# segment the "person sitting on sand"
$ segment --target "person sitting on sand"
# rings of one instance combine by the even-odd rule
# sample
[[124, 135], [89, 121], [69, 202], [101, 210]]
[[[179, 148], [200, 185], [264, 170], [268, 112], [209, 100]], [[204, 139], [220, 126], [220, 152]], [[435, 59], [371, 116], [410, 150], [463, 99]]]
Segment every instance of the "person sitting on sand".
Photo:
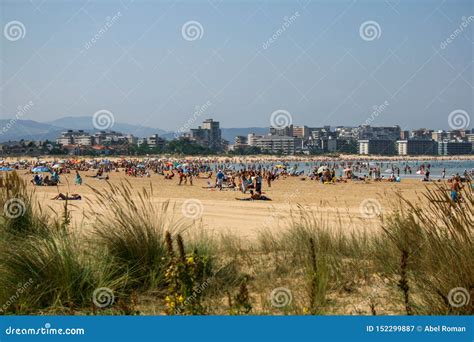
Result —
[[234, 177], [229, 177], [228, 180], [227, 187], [233, 189], [235, 189], [237, 186], [235, 182], [235, 181]]
[[43, 181], [43, 185], [48, 186], [55, 186], [59, 183], [58, 182], [55, 178], [51, 177], [51, 178], [48, 176], [46, 176]]
[[170, 172], [172, 173], [165, 175], [165, 179], [171, 180], [174, 176], [175, 174], [174, 175], [173, 171]]
[[51, 199], [52, 200], [80, 200], [83, 198], [78, 194], [72, 194], [69, 196], [64, 195], [63, 193], [59, 193], [59, 194]]
[[253, 190], [250, 190], [250, 198], [235, 198], [236, 200], [243, 201], [251, 201], [258, 200], [271, 201], [271, 199], [266, 196], [262, 195], [259, 192], [255, 193], [254, 194]]
[[35, 174], [35, 175], [31, 181], [32, 184], [35, 185], [39, 186], [43, 185], [43, 183], [41, 175]]

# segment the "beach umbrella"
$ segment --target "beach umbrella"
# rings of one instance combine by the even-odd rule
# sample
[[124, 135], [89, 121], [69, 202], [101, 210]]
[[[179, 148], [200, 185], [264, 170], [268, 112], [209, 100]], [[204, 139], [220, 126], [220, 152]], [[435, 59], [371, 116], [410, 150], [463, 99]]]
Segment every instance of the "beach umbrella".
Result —
[[327, 166], [322, 166], [318, 168], [317, 173], [321, 173], [325, 171], [325, 170], [329, 170], [329, 167]]
[[51, 172], [49, 168], [45, 166], [39, 166], [34, 168], [33, 167], [32, 172], [38, 173], [41, 172]]
[[7, 167], [0, 167], [0, 171], [13, 171], [13, 168]]
[[52, 166], [53, 169], [57, 168], [61, 168], [61, 165], [57, 164], [56, 164]]

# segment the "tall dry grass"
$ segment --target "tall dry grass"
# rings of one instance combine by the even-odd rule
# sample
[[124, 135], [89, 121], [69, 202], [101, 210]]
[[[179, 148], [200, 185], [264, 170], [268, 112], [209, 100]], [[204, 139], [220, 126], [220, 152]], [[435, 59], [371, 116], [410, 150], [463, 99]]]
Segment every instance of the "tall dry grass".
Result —
[[[380, 267], [392, 272], [406, 262], [407, 285], [412, 288], [412, 302], [414, 312], [418, 314], [472, 314], [474, 310], [472, 298], [467, 304], [459, 307], [453, 306], [450, 302], [449, 294], [452, 289], [459, 288], [465, 288], [472, 296], [474, 289], [474, 198], [470, 184], [467, 184], [462, 192], [462, 201], [458, 203], [451, 202], [448, 189], [442, 185], [437, 185], [429, 191], [424, 192], [418, 203], [412, 203], [399, 196], [398, 203], [392, 203], [397, 208], [395, 213], [384, 219], [382, 223], [383, 233], [381, 239], [377, 240], [378, 263]], [[400, 259], [406, 253], [405, 260]]]
[[[106, 285], [111, 287], [115, 285], [110, 276], [111, 272], [111, 264], [98, 262], [102, 256], [89, 252], [74, 234], [75, 229], [69, 226], [67, 202], [65, 202], [64, 213], [54, 217], [47, 216], [39, 204], [33, 202], [33, 195], [26, 187], [26, 183], [15, 173], [11, 173], [4, 180], [4, 186], [0, 193], [0, 202], [3, 206], [3, 214], [1, 220], [0, 233], [0, 310], [4, 313], [27, 313], [32, 311], [45, 310], [51, 307], [68, 310], [74, 310], [90, 305], [93, 292], [95, 288]], [[8, 205], [14, 199], [15, 209]]]

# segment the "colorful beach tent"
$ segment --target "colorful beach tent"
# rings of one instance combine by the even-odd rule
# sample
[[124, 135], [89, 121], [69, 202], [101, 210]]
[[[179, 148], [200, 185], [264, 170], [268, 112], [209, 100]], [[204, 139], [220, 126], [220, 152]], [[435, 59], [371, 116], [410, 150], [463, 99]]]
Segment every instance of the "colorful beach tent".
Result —
[[51, 172], [49, 168], [45, 166], [39, 166], [34, 168], [33, 167], [32, 172], [38, 173], [43, 172]]

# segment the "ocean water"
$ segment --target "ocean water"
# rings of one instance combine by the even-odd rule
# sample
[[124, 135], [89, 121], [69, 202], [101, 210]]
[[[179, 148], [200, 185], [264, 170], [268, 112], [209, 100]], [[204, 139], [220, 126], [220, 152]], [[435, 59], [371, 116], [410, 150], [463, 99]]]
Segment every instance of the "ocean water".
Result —
[[[396, 175], [396, 167], [400, 168], [400, 178], [422, 178], [425, 176], [415, 173], [423, 164], [426, 170], [429, 164], [431, 174], [430, 175], [431, 178], [441, 178], [443, 169], [446, 169], [446, 179], [453, 174], [457, 174], [462, 175], [465, 170], [474, 175], [474, 159], [470, 160], [432, 160], [402, 161], [380, 160], [369, 161], [365, 160], [360, 162], [373, 167], [380, 167], [383, 175], [387, 176], [392, 173], [387, 171], [395, 168]], [[246, 168], [255, 168], [262, 167], [268, 169], [280, 164], [284, 165], [288, 171], [302, 172], [306, 175], [316, 168], [325, 163], [331, 167], [336, 164], [336, 175], [341, 176], [344, 168], [339, 164], [342, 162], [334, 162], [294, 162], [280, 163], [276, 162], [268, 163], [239, 164], [213, 165], [214, 169], [223, 167], [229, 169], [240, 170]], [[365, 169], [359, 171], [354, 174], [361, 175], [368, 174], [368, 169]], [[405, 175], [404, 169], [408, 165], [412, 171], [411, 175], [408, 171]]]

